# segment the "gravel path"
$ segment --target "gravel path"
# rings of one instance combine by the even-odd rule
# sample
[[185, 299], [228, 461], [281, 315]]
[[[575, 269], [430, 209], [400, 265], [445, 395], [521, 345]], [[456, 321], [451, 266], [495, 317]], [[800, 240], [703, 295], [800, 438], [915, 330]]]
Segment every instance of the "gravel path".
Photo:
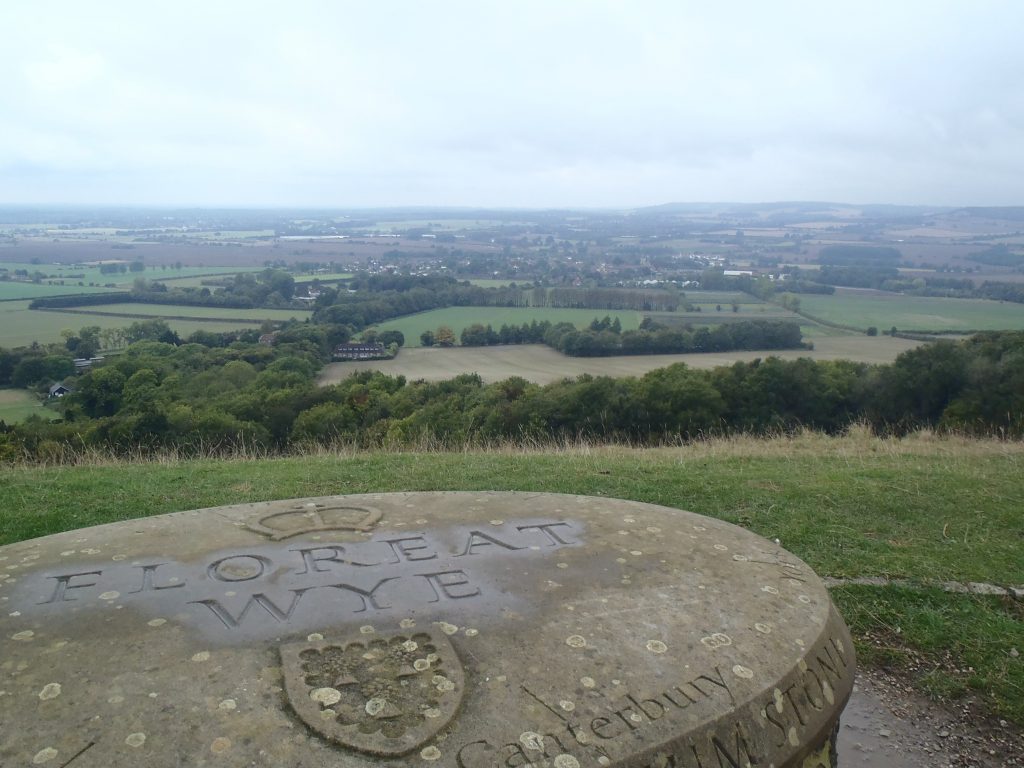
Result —
[[976, 716], [974, 702], [966, 700], [947, 706], [940, 706], [915, 694], [907, 684], [887, 674], [871, 671], [859, 671], [853, 695], [842, 717], [838, 746], [839, 768], [1006, 768], [1024, 766], [1024, 734], [1004, 721], [988, 721]]

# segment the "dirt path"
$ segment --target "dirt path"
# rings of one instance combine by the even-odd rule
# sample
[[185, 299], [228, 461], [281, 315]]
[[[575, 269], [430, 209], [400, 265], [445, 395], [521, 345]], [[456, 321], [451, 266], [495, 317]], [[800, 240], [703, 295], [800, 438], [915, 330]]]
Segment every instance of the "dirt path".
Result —
[[1002, 721], [987, 721], [975, 715], [973, 702], [966, 701], [944, 708], [914, 694], [906, 683], [883, 673], [859, 671], [854, 693], [842, 717], [838, 746], [839, 768], [1006, 768], [1024, 766], [1024, 734]]

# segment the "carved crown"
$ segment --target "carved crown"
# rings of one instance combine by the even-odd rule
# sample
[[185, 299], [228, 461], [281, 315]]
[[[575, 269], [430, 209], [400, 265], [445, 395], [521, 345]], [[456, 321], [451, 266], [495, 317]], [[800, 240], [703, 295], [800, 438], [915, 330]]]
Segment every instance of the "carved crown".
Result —
[[302, 504], [284, 511], [269, 514], [247, 524], [248, 529], [267, 536], [272, 540], [277, 541], [306, 533], [330, 531], [350, 531], [365, 532], [373, 529], [382, 516], [382, 512], [375, 508], [325, 504], [321, 503]]

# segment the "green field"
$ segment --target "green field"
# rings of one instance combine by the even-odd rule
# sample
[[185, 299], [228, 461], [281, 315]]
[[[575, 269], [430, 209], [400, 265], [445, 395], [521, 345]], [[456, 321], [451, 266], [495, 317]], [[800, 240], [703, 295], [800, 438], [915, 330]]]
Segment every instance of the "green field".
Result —
[[[30, 274], [38, 272], [46, 276], [40, 285], [44, 287], [58, 287], [63, 289], [57, 293], [66, 294], [94, 292], [96, 288], [89, 289], [89, 282], [102, 286], [111, 282], [120, 289], [131, 286], [137, 277], [143, 277], [149, 280], [166, 280], [170, 286], [181, 286], [185, 281], [220, 275], [260, 271], [264, 268], [252, 267], [184, 266], [179, 269], [172, 267], [165, 268], [151, 265], [141, 272], [131, 272], [107, 274], [102, 273], [100, 267], [70, 264], [35, 264], [23, 262], [0, 262], [0, 270], [7, 269], [13, 275], [15, 270], [24, 269]], [[109, 259], [130, 262], [145, 258], [145, 249], [141, 247], [133, 250], [112, 250]], [[64, 280], [64, 286], [48, 286], [46, 282]], [[33, 299], [37, 295], [55, 295], [55, 293], [25, 295]], [[0, 281], [0, 288], [7, 283]], [[79, 286], [78, 282], [84, 282], [85, 286]]]
[[703, 305], [712, 305], [721, 304], [726, 307], [734, 302], [740, 304], [765, 304], [762, 300], [746, 293], [735, 291], [710, 291], [692, 290], [686, 289], [684, 293], [684, 302]]
[[905, 585], [840, 586], [831, 590], [855, 637], [859, 665], [899, 671], [912, 689], [947, 699], [973, 693], [962, 704], [974, 719], [990, 714], [1024, 725], [1024, 621], [1018, 601], [944, 592], [933, 585], [942, 581], [1024, 584], [1024, 559], [1020, 556], [1023, 444], [925, 436], [885, 441], [857, 432], [837, 439], [811, 433], [778, 440], [735, 439], [700, 442], [673, 448], [637, 450], [587, 445], [539, 450], [518, 446], [488, 451], [386, 453], [346, 451], [274, 459], [181, 461], [170, 457], [150, 463], [105, 462], [47, 468], [19, 467], [0, 469], [0, 544], [96, 524], [217, 505], [343, 493], [445, 490], [506, 490], [567, 493], [630, 499], [694, 511], [744, 526], [795, 553], [821, 575], [838, 578], [877, 577], [908, 580]]
[[295, 283], [308, 283], [317, 280], [324, 282], [330, 282], [350, 279], [354, 277], [354, 273], [330, 273], [311, 275], [294, 275]]
[[801, 311], [826, 321], [865, 329], [872, 325], [882, 331], [894, 326], [901, 331], [933, 331], [1024, 330], [1024, 304], [977, 299], [962, 299], [906, 296], [888, 293], [837, 289], [834, 296], [814, 295], [799, 295]]
[[[508, 286], [516, 281], [508, 279], [472, 279], [468, 281], [473, 285], [488, 288], [498, 288]], [[527, 280], [516, 283], [520, 286], [525, 283], [529, 283], [532, 281]]]
[[[28, 345], [35, 341], [41, 343], [62, 342], [61, 329], [77, 330], [85, 326], [97, 326], [102, 329], [126, 327], [139, 320], [135, 318], [29, 310], [27, 301], [0, 302], [0, 346], [9, 348]], [[200, 320], [171, 320], [167, 321], [172, 330], [184, 337], [198, 330], [225, 331], [241, 328], [258, 328], [261, 321], [231, 322], [204, 319]]]
[[9, 389], [0, 389], [0, 420], [8, 424], [17, 423], [35, 414], [46, 415], [39, 396], [29, 390]]
[[88, 294], [110, 292], [118, 289], [101, 287], [79, 286], [77, 281], [67, 281], [65, 285], [55, 284], [12, 281], [0, 281], [0, 301], [20, 300], [63, 295]]
[[451, 307], [411, 315], [385, 322], [377, 326], [377, 330], [399, 330], [404, 334], [406, 346], [414, 347], [420, 345], [420, 334], [428, 330], [433, 331], [443, 325], [452, 328], [457, 338], [464, 328], [476, 323], [489, 324], [497, 331], [503, 324], [520, 325], [534, 321], [541, 322], [546, 320], [552, 323], [571, 322], [580, 327], [586, 326], [595, 318], [618, 317], [623, 330], [637, 329], [642, 319], [642, 313], [634, 311], [551, 308]]
[[223, 322], [239, 320], [259, 322], [265, 320], [284, 321], [292, 319], [305, 320], [311, 316], [310, 310], [296, 309], [267, 309], [261, 308], [245, 309], [138, 303], [116, 303], [114, 304], [92, 305], [78, 309], [73, 313], [58, 313], [70, 316], [78, 315], [86, 319], [82, 322], [88, 323], [88, 315], [95, 313], [106, 315], [114, 314], [129, 316], [192, 318]]

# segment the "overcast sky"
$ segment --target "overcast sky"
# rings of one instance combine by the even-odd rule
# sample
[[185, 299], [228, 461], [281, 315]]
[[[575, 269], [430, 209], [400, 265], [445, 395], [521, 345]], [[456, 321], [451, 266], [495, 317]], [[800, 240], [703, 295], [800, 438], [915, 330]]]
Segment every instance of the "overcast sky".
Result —
[[935, 204], [1024, 205], [1024, 2], [972, 0], [695, 1], [570, 2], [561, 0], [377, 1], [109, 0], [0, 3], [0, 203], [309, 206], [450, 205], [540, 207], [628, 207], [674, 201], [816, 200]]

